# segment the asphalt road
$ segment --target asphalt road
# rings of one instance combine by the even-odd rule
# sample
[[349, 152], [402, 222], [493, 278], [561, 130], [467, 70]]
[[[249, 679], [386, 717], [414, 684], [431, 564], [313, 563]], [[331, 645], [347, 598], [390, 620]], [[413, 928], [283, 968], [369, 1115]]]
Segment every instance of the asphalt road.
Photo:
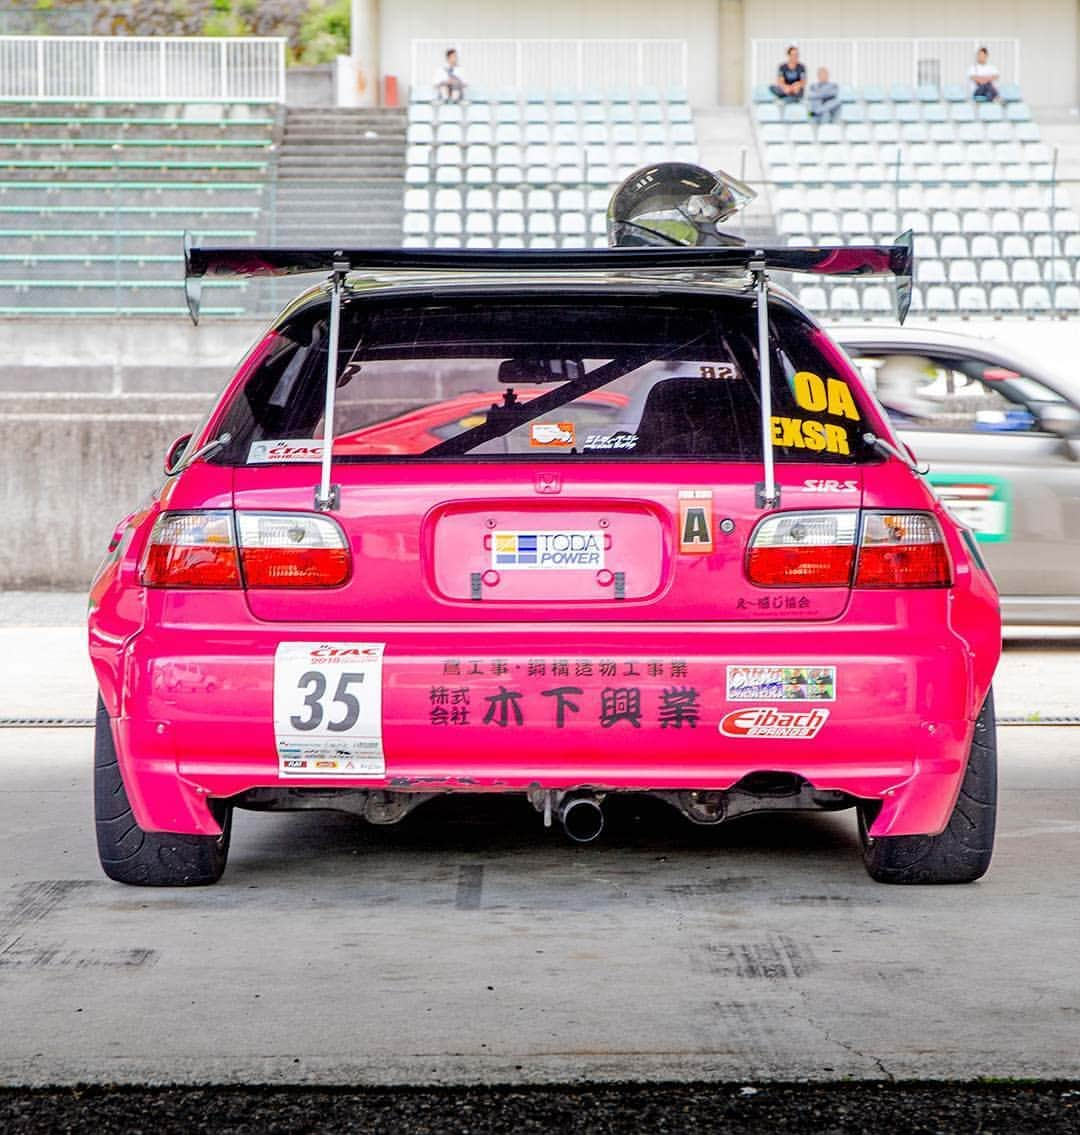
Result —
[[[97, 869], [91, 819], [89, 730], [0, 728], [0, 1084], [270, 1083], [279, 1085], [540, 1084], [572, 1081], [732, 1081], [1011, 1077], [1080, 1078], [1080, 728], [1031, 726], [1000, 729], [1002, 797], [997, 855], [985, 881], [963, 888], [890, 888], [872, 883], [861, 868], [853, 816], [753, 817], [716, 831], [694, 829], [656, 803], [625, 800], [613, 810], [610, 838], [586, 847], [566, 846], [522, 803], [495, 799], [436, 802], [395, 829], [377, 829], [338, 814], [237, 815], [230, 868], [216, 887], [184, 891], [131, 889], [107, 882]], [[76, 627], [0, 629], [8, 681], [0, 716], [89, 713]], [[1080, 649], [1012, 647], [997, 682], [1001, 712], [1074, 712]]]

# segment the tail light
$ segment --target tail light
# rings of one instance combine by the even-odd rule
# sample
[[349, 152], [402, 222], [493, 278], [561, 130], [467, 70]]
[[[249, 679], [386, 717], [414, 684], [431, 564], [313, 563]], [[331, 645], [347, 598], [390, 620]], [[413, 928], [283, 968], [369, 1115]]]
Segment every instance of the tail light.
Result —
[[141, 581], [148, 586], [179, 588], [294, 587], [331, 587], [346, 581], [350, 570], [350, 557], [343, 532], [335, 522], [327, 517], [298, 513], [234, 513], [223, 509], [182, 513], [163, 513], [156, 521], [142, 562]]
[[748, 574], [751, 582], [760, 586], [844, 587], [850, 585], [855, 557], [858, 513], [854, 511], [833, 511], [829, 512], [801, 512], [775, 515], [762, 522], [754, 533], [748, 555]]
[[350, 557], [343, 532], [334, 521], [324, 516], [290, 513], [241, 513], [237, 514], [244, 577], [247, 587], [327, 587], [339, 585], [347, 579], [350, 571]]
[[892, 588], [943, 587], [952, 584], [951, 564], [938, 522], [931, 514], [917, 513], [863, 512], [861, 530], [857, 511], [833, 511], [784, 513], [767, 518], [756, 529], [748, 552], [747, 573], [751, 582], [759, 586]]
[[951, 565], [938, 522], [932, 515], [921, 513], [901, 513], [869, 512], [864, 514], [860, 551], [855, 586], [865, 588], [945, 587], [952, 583]]
[[235, 588], [240, 586], [239, 566], [233, 533], [232, 513], [227, 511], [203, 511], [186, 513], [162, 513], [154, 524], [142, 566], [142, 582], [150, 586], [201, 588]]

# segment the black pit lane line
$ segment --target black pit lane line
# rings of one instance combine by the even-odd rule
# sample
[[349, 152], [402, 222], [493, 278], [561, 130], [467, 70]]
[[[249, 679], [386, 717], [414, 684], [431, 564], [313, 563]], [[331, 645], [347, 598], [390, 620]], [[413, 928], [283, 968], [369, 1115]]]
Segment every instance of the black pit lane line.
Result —
[[550, 1085], [533, 1087], [325, 1089], [265, 1087], [80, 1087], [26, 1090], [0, 1088], [0, 1131], [7, 1135], [43, 1132], [93, 1132], [98, 1135], [144, 1132], [163, 1135], [221, 1132], [254, 1135], [351, 1132], [420, 1135], [512, 1135], [567, 1131], [576, 1135], [731, 1132], [761, 1135], [827, 1132], [837, 1135], [975, 1135], [1051, 1135], [1080, 1132], [1080, 1081], [861, 1082], [773, 1083]]

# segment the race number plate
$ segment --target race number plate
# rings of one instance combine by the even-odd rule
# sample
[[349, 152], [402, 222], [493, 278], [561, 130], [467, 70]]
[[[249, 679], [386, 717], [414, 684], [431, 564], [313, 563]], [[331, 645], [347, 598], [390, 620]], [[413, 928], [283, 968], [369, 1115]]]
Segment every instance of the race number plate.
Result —
[[275, 656], [274, 683], [274, 726], [280, 778], [381, 778], [386, 774], [382, 738], [382, 677], [383, 643], [346, 643], [290, 642], [279, 644]]

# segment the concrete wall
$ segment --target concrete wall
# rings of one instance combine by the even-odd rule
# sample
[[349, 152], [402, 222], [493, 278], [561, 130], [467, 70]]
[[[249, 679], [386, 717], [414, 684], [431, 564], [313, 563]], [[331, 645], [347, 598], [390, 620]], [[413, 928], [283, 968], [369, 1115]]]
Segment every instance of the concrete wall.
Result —
[[[541, 5], [532, 0], [409, 0], [408, 4], [380, 0], [354, 0], [354, 17], [364, 29], [364, 42], [354, 44], [354, 58], [361, 69], [396, 75], [404, 90], [410, 80], [412, 39], [440, 38], [448, 44], [471, 38], [685, 38], [689, 46], [689, 90], [696, 105], [743, 102], [745, 95], [745, 68], [751, 38], [862, 37], [1019, 37], [1022, 42], [1022, 73], [1017, 77], [1034, 106], [1076, 105], [1080, 91], [1080, 24], [1077, 0], [909, 0], [832, 0], [824, 5], [807, 4], [804, 0], [673, 0], [663, 5], [647, 0], [591, 0], [587, 3], [553, 0]], [[473, 82], [484, 83], [483, 74], [472, 74]], [[377, 28], [377, 45], [371, 42]]]
[[832, 0], [824, 6], [807, 4], [802, 0], [744, 0], [746, 40], [783, 36], [795, 42], [806, 37], [1015, 37], [1021, 40], [1021, 75], [1003, 75], [1020, 82], [1029, 102], [1035, 106], [1076, 105], [1078, 97], [1078, 0], [919, 0]]
[[299, 107], [331, 107], [337, 105], [337, 83], [336, 68], [334, 64], [323, 64], [307, 66], [290, 66], [286, 72], [286, 102], [288, 106]]

